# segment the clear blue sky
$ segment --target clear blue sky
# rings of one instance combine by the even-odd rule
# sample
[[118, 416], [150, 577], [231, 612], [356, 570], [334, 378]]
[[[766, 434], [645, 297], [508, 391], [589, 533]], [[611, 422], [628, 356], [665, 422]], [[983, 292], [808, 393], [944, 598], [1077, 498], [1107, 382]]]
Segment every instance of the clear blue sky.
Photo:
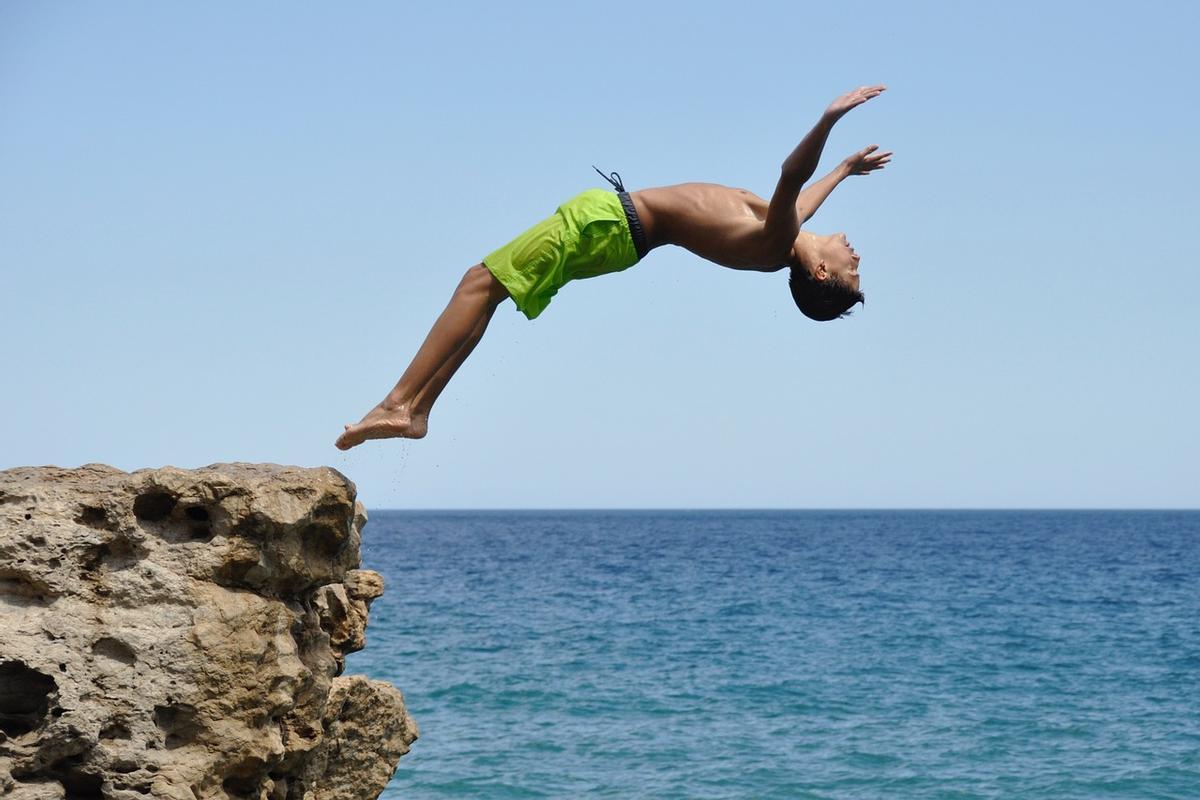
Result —
[[[603, 3], [56, 3], [0, 2], [0, 272], [3, 282], [0, 466], [105, 462], [124, 468], [246, 460], [335, 466], [355, 480], [369, 507], [885, 507], [1200, 506], [1198, 182], [1200, 13], [1194, 3]], [[815, 232], [847, 231], [861, 255], [867, 306], [848, 321], [810, 323], [791, 305], [784, 276], [723, 271], [680, 250], [658, 251], [629, 272], [568, 285], [535, 323], [503, 305], [482, 345], [442, 397], [426, 441], [371, 443], [345, 455], [331, 446], [343, 423], [358, 419], [393, 384], [466, 267], [598, 180], [590, 165], [621, 172], [630, 188], [706, 179], [770, 194], [781, 161], [836, 93], [880, 81], [891, 90], [845, 119], [832, 136], [821, 169], [870, 142], [896, 151], [887, 171], [846, 182], [810, 224]]]

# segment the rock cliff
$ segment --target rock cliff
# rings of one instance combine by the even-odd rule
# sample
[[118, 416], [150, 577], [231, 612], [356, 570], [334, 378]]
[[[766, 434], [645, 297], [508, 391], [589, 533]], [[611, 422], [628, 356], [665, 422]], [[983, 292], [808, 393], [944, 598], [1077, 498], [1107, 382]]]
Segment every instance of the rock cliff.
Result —
[[360, 569], [360, 531], [366, 519], [352, 483], [333, 469], [304, 469], [269, 465], [227, 464], [192, 471], [169, 468], [128, 473], [95, 464], [76, 469], [22, 468], [0, 472], [0, 799], [103, 798], [110, 800], [249, 798], [264, 800], [354, 800], [377, 797], [418, 732], [399, 691], [387, 683], [341, 674], [347, 653], [363, 648], [368, 605], [384, 591], [379, 574]]

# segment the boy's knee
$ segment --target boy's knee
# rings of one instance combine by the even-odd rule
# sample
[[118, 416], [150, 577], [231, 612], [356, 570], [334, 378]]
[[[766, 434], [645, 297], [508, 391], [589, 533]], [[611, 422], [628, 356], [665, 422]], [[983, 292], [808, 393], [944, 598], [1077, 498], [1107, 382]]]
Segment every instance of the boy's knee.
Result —
[[500, 283], [486, 266], [481, 263], [468, 269], [459, 285], [459, 290], [485, 295], [490, 303], [494, 305], [498, 304], [510, 296], [507, 289]]
[[483, 291], [486, 291], [489, 302], [494, 306], [509, 298], [510, 294], [507, 289], [486, 266], [481, 263], [471, 268], [469, 272], [473, 272], [476, 280]]

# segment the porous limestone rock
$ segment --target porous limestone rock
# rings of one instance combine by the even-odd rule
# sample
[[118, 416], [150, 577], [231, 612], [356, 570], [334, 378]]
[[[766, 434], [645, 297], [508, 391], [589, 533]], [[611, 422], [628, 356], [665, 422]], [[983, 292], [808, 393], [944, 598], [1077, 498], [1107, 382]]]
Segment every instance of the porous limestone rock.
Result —
[[169, 468], [128, 473], [106, 466], [19, 468], [0, 472], [0, 799], [9, 800], [100, 798], [111, 800], [246, 798], [261, 800], [354, 800], [377, 797], [418, 732], [399, 691], [387, 683], [341, 674], [347, 653], [363, 648], [369, 603], [384, 591], [379, 574], [360, 569], [360, 530], [367, 519], [351, 482], [335, 470], [224, 463], [193, 471]]

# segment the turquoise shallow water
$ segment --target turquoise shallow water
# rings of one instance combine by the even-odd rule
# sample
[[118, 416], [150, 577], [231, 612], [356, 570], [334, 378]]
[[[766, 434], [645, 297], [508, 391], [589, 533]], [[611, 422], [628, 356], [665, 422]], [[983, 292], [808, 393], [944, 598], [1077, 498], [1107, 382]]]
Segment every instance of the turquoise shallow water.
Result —
[[384, 573], [388, 591], [372, 608], [367, 651], [351, 656], [348, 668], [401, 686], [422, 734], [384, 794], [385, 798], [1097, 798], [1200, 798], [1200, 512], [374, 512], [364, 534], [364, 566]]

